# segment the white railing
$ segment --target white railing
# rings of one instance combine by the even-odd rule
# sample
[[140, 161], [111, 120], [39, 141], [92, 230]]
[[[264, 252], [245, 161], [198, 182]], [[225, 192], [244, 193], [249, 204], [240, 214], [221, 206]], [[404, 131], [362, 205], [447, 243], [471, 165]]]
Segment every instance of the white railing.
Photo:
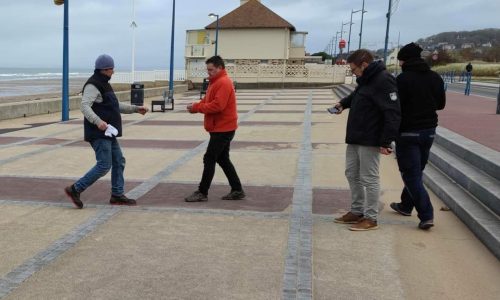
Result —
[[[241, 82], [257, 83], [262, 82], [295, 82], [318, 83], [344, 83], [348, 66], [336, 65], [283, 65], [267, 65], [269, 64], [242, 65], [228, 64], [226, 69], [230, 77], [234, 80]], [[200, 66], [194, 64], [189, 66], [187, 73], [187, 79], [197, 83], [202, 81], [206, 76], [206, 70]]]
[[[136, 71], [133, 77], [131, 72], [117, 72], [112, 76], [111, 83], [123, 83], [144, 82], [165, 81], [169, 81], [169, 70], [156, 70], [154, 71]], [[185, 70], [174, 70], [174, 81], [184, 81], [187, 79]]]

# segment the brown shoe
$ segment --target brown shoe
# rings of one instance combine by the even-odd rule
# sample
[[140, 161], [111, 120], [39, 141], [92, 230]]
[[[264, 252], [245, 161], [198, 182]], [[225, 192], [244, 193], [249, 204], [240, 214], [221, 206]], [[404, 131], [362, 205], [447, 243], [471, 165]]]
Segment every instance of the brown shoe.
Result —
[[350, 212], [349, 212], [342, 216], [343, 217], [335, 218], [334, 221], [335, 223], [346, 224], [355, 224], [359, 222], [363, 219], [363, 216], [361, 215], [357, 215]]
[[365, 231], [378, 229], [377, 221], [374, 221], [370, 219], [366, 218], [363, 219], [363, 220], [356, 224], [355, 224], [349, 228], [349, 230], [354, 231]]

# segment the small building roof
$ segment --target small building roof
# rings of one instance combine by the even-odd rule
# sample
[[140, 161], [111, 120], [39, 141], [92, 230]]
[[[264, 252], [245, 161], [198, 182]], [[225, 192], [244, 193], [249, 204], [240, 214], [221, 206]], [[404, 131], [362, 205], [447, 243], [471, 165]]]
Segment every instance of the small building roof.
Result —
[[[267, 7], [258, 1], [254, 0], [250, 0], [219, 19], [219, 29], [241, 29], [264, 28], [288, 28], [292, 31], [296, 30], [294, 26]], [[214, 22], [205, 27], [205, 29], [216, 29], [216, 22]]]

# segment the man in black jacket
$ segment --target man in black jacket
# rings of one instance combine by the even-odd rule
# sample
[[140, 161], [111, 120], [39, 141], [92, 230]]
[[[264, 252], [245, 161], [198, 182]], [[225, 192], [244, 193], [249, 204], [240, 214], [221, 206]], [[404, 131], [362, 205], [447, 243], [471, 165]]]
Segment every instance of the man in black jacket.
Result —
[[415, 206], [420, 220], [419, 228], [426, 230], [434, 226], [433, 219], [433, 208], [428, 194], [424, 187], [422, 179], [423, 171], [428, 160], [430, 149], [432, 145], [438, 123], [438, 117], [436, 110], [444, 109], [446, 100], [443, 80], [438, 74], [431, 70], [421, 57], [422, 48], [416, 44], [410, 43], [402, 48], [398, 54], [398, 58], [403, 72], [397, 77], [397, 81], [401, 105], [402, 117], [399, 136], [396, 140], [396, 154], [399, 167], [405, 186], [402, 193], [400, 203], [391, 203], [391, 208], [405, 216], [410, 216]]
[[378, 207], [380, 189], [379, 178], [379, 166], [380, 154], [388, 155], [392, 152], [391, 144], [397, 136], [400, 123], [400, 107], [395, 78], [387, 70], [381, 61], [374, 62], [372, 54], [367, 50], [361, 49], [356, 51], [348, 57], [347, 61], [350, 65], [352, 71], [357, 77], [358, 86], [354, 92], [335, 105], [340, 114], [345, 109], [349, 108], [346, 137], [347, 148], [346, 153], [346, 169], [345, 173], [351, 189], [352, 201], [350, 212], [341, 217], [335, 219], [335, 223], [354, 224], [349, 229], [355, 231], [361, 231], [377, 229]]

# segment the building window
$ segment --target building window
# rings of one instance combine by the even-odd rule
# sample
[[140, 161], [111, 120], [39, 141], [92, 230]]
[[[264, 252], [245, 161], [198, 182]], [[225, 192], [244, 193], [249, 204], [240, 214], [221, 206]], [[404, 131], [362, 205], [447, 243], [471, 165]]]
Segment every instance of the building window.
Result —
[[298, 33], [294, 32], [296, 33], [291, 33], [291, 47], [299, 48], [301, 47], [305, 47], [305, 39], [306, 33]]

